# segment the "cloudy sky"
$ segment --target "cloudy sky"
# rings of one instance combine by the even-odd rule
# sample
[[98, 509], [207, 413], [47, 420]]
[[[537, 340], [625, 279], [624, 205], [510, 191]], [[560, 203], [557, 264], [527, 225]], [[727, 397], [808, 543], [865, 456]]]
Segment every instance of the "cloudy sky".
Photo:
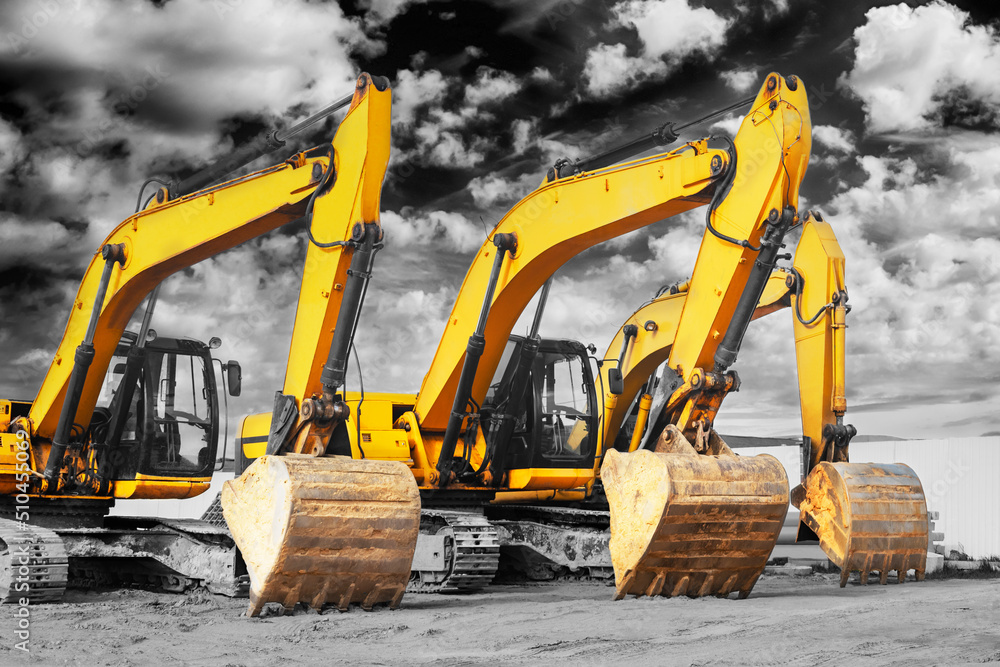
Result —
[[[59, 340], [83, 269], [106, 235], [133, 211], [139, 186], [148, 175], [182, 176], [272, 126], [283, 127], [350, 91], [359, 70], [390, 77], [394, 88], [393, 155], [382, 198], [386, 248], [379, 256], [357, 342], [367, 390], [417, 391], [472, 255], [507, 209], [538, 184], [556, 158], [589, 155], [666, 122], [690, 120], [753, 93], [769, 70], [798, 75], [807, 83], [814, 126], [813, 157], [802, 187], [804, 206], [820, 210], [832, 222], [847, 256], [850, 297], [848, 372], [849, 419], [863, 433], [918, 437], [972, 436], [1000, 432], [1000, 8], [989, 12], [964, 1], [884, 5], [816, 0], [717, 1], [705, 0], [524, 0], [513, 2], [361, 0], [355, 4], [297, 0], [17, 0], [0, 6], [0, 396], [32, 398]], [[293, 225], [195, 266], [166, 281], [154, 325], [161, 334], [223, 339], [222, 357], [243, 362], [245, 394], [230, 406], [234, 414], [268, 409], [282, 380], [305, 244], [304, 229]], [[701, 214], [665, 221], [585, 252], [558, 271], [541, 333], [593, 342], [602, 351], [623, 320], [661, 286], [689, 276], [704, 224]], [[724, 403], [718, 424], [723, 433], [774, 435], [795, 433], [798, 419], [790, 314], [784, 311], [753, 324], [737, 363], [744, 389]], [[683, 135], [682, 140], [735, 131], [740, 118], [733, 116]], [[330, 141], [332, 121], [291, 148]]]

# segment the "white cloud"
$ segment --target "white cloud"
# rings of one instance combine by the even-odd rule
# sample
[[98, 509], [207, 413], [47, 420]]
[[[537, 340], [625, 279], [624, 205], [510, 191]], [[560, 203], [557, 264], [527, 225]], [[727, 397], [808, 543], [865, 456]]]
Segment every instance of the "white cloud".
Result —
[[725, 35], [732, 22], [708, 8], [690, 6], [686, 0], [625, 0], [612, 7], [614, 18], [611, 24], [636, 29], [642, 49], [638, 56], [627, 55], [625, 44], [599, 44], [588, 52], [584, 70], [585, 87], [588, 94], [595, 97], [607, 97], [630, 88], [638, 82], [651, 79], [661, 79], [692, 55], [698, 54], [711, 59], [725, 43]]
[[714, 122], [709, 130], [714, 133], [721, 130], [725, 134], [731, 137], [735, 137], [745, 117], [741, 115], [730, 114]]
[[756, 70], [743, 70], [738, 69], [722, 72], [721, 75], [729, 87], [737, 92], [743, 92], [751, 90], [758, 82], [758, 76]]
[[706, 7], [693, 7], [685, 0], [627, 0], [617, 4], [612, 10], [618, 23], [623, 26], [632, 26], [637, 30], [643, 46], [643, 54], [648, 57], [666, 57], [675, 63], [693, 53], [701, 53], [709, 57], [725, 44], [725, 34], [732, 22]]
[[855, 210], [865, 238], [883, 248], [891, 247], [901, 242], [945, 229], [970, 237], [994, 234], [1000, 229], [1000, 190], [995, 186], [1000, 180], [1000, 143], [995, 139], [991, 141], [984, 140], [978, 149], [957, 149], [942, 140], [942, 149], [934, 155], [934, 160], [940, 163], [936, 174], [927, 173], [914, 158], [863, 156], [858, 161], [868, 177], [863, 184], [837, 195], [831, 203], [835, 210]]
[[542, 174], [529, 171], [515, 178], [508, 178], [492, 173], [472, 179], [468, 184], [467, 188], [478, 208], [490, 208], [498, 205], [505, 209], [509, 208], [516, 202], [521, 200], [540, 186], [543, 180]]
[[460, 133], [442, 129], [442, 125], [430, 123], [426, 123], [417, 129], [415, 134], [419, 141], [417, 150], [421, 163], [453, 168], [468, 168], [479, 164], [485, 157], [485, 152], [477, 149], [476, 144], [483, 145], [485, 141], [474, 139], [470, 140], [472, 145], [466, 145]]
[[[413, 287], [411, 279], [406, 285], [394, 284], [385, 285], [384, 274], [380, 274], [380, 283], [372, 288], [359, 324], [358, 351], [361, 359], [366, 391], [417, 392], [425, 371], [429, 368], [456, 294], [455, 287], [441, 286], [432, 291]], [[349, 376], [349, 383], [355, 379]]]
[[493, 173], [471, 179], [467, 187], [477, 206], [482, 207], [488, 207], [500, 201], [510, 201], [513, 197], [511, 190], [511, 182]]
[[511, 96], [520, 89], [520, 84], [513, 74], [487, 67], [483, 67], [478, 70], [476, 80], [466, 88], [465, 95], [466, 104], [476, 107], [499, 102]]
[[7, 213], [0, 213], [0, 271], [15, 266], [57, 264], [69, 262], [76, 263], [92, 254], [95, 248], [91, 247], [80, 248], [80, 234], [74, 234], [63, 225], [53, 221], [27, 221]]
[[765, 15], [768, 19], [785, 14], [790, 10], [790, 0], [769, 0], [765, 7]]
[[[992, 139], [971, 152], [942, 141], [942, 152], [933, 157], [938, 173], [926, 175], [914, 158], [863, 156], [859, 160], [868, 177], [865, 182], [836, 195], [824, 211], [834, 227], [847, 258], [847, 278], [854, 309], [850, 316], [848, 367], [852, 393], [864, 402], [907, 397], [911, 387], [927, 387], [926, 378], [935, 377], [931, 391], [942, 397], [960, 397], [978, 390], [994, 391], [989, 369], [1000, 367], [1000, 309], [994, 305], [1000, 298], [1000, 213], [1000, 197], [995, 184], [1000, 181], [1000, 143]], [[976, 359], [976, 370], [970, 370], [969, 359]]]
[[408, 70], [401, 70], [397, 73], [393, 88], [393, 124], [410, 125], [414, 122], [418, 107], [438, 104], [449, 86], [444, 77], [439, 71], [434, 70], [418, 73]]
[[939, 0], [915, 9], [902, 4], [870, 9], [866, 14], [866, 23], [855, 30], [855, 62], [851, 71], [843, 74], [840, 80], [861, 99], [867, 116], [867, 127], [870, 132], [912, 131], [930, 128], [941, 123], [936, 117], [949, 104], [966, 105], [963, 115], [985, 112], [996, 123], [996, 110], [975, 109], [977, 104], [1000, 105], [1000, 37], [994, 27], [973, 24], [968, 13]]
[[457, 77], [447, 78], [434, 69], [420, 74], [405, 69], [397, 73], [397, 82], [394, 91], [394, 131], [397, 144], [411, 138], [415, 145], [407, 150], [396, 150], [396, 159], [412, 159], [422, 164], [450, 168], [468, 168], [476, 166], [484, 160], [487, 152], [495, 145], [496, 137], [474, 131], [477, 125], [495, 118], [488, 109], [518, 92], [522, 84], [510, 73], [487, 67], [480, 67], [475, 80], [461, 91], [461, 104], [448, 104], [447, 100], [458, 94], [460, 81]]
[[[81, 72], [101, 72], [101, 77], [92, 77], [92, 85], [118, 84], [126, 94], [146, 87], [148, 96], [155, 92], [169, 98], [177, 108], [205, 116], [207, 123], [237, 113], [284, 113], [299, 104], [312, 111], [351, 91], [356, 69], [349, 59], [351, 48], [378, 48], [367, 40], [357, 23], [345, 17], [337, 4], [281, 0], [248, 0], [207, 3], [196, 0], [174, 0], [157, 7], [150, 3], [135, 3], [126, 9], [111, 0], [96, 0], [84, 3], [54, 3], [59, 9], [23, 44], [0, 39], [0, 54], [19, 57], [30, 62], [62, 63]], [[14, 21], [37, 10], [37, 3], [28, 1], [5, 4], [6, 19]]]
[[847, 153], [854, 152], [855, 148], [853, 133], [848, 130], [828, 125], [814, 125], [812, 128], [812, 137], [814, 142], [836, 152]]
[[389, 243], [405, 247], [416, 246], [434, 247], [443, 251], [463, 253], [470, 253], [476, 250], [486, 242], [486, 230], [480, 221], [471, 221], [459, 213], [439, 210], [427, 212], [419, 212], [405, 207], [401, 212], [386, 211], [381, 214], [382, 223], [389, 237]]
[[628, 56], [625, 45], [620, 43], [611, 45], [601, 43], [587, 53], [584, 71], [587, 92], [594, 97], [607, 97], [630, 88], [638, 81], [650, 78], [661, 78], [667, 74], [668, 68], [662, 60]]
[[425, 3], [429, 0], [362, 0], [358, 3], [360, 7], [368, 10], [366, 18], [370, 23], [379, 26], [384, 26], [391, 22], [393, 18], [402, 14], [412, 5]]
[[546, 83], [554, 81], [555, 78], [549, 69], [539, 66], [534, 68], [528, 76], [529, 79], [538, 83]]
[[[53, 251], [62, 254], [54, 218], [89, 224], [85, 232], [79, 232], [60, 272], [82, 267], [105, 235], [133, 211], [138, 184], [148, 176], [206, 161], [233, 148], [230, 139], [220, 139], [220, 122], [235, 115], [257, 116], [276, 124], [291, 122], [352, 90], [356, 71], [352, 53], [374, 49], [355, 20], [347, 18], [336, 4], [285, 0], [222, 0], [210, 3], [193, 0], [173, 0], [158, 7], [150, 3], [134, 3], [126, 8], [111, 0], [41, 3], [25, 0], [0, 5], [0, 22], [15, 27], [15, 39], [0, 39], [0, 56], [44, 73], [26, 83], [17, 95], [32, 121], [20, 131], [6, 122], [0, 124], [0, 175], [18, 168], [18, 187], [33, 196], [22, 199], [17, 210], [19, 224], [52, 231]], [[23, 22], [44, 9], [46, 19], [28, 25]], [[10, 221], [3, 222], [8, 234], [19, 234]], [[56, 80], [43, 74], [49, 70], [62, 73]], [[18, 261], [36, 263], [29, 253]], [[58, 91], [45, 88], [58, 79]]]

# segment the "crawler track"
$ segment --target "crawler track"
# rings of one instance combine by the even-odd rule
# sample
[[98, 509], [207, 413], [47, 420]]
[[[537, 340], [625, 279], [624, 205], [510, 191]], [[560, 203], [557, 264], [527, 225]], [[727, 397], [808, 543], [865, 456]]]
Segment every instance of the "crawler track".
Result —
[[453, 593], [470, 592], [484, 588], [491, 583], [499, 565], [500, 551], [499, 537], [496, 529], [483, 515], [468, 512], [452, 511], [423, 510], [421, 531], [445, 536], [445, 570], [440, 572], [415, 572], [412, 577], [406, 591], [421, 593]]
[[26, 598], [30, 604], [61, 601], [68, 580], [68, 558], [62, 539], [52, 530], [6, 519], [0, 519], [0, 590], [3, 603], [14, 603]]

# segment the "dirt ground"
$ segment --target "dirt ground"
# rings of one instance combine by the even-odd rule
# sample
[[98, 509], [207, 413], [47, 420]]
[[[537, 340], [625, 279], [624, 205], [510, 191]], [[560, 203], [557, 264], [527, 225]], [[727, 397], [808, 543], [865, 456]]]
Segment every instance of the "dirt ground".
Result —
[[183, 596], [132, 590], [67, 593], [67, 604], [30, 607], [30, 656], [14, 649], [15, 607], [0, 608], [5, 640], [0, 648], [0, 665], [188, 665], [269, 666], [285, 664], [379, 665], [452, 664], [525, 665], [529, 664], [784, 665], [950, 665], [1000, 662], [1000, 579], [911, 581], [903, 585], [837, 587], [837, 575], [815, 574], [805, 577], [763, 576], [748, 600], [644, 598], [613, 602], [613, 587], [598, 581], [493, 586], [481, 594], [458, 596], [407, 594], [400, 610], [306, 612], [255, 619], [240, 617], [247, 602], [199, 592]]

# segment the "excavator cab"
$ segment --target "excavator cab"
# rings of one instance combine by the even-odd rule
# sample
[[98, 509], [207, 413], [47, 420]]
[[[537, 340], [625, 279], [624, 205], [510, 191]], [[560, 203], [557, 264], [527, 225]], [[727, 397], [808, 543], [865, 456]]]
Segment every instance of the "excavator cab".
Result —
[[577, 341], [565, 339], [541, 339], [531, 364], [526, 387], [517, 392], [517, 369], [527, 338], [512, 335], [481, 410], [488, 442], [499, 437], [503, 420], [512, 418], [514, 425], [507, 448], [507, 456], [502, 467], [506, 470], [536, 468], [578, 468], [593, 464], [598, 424], [594, 378], [585, 347]]
[[[160, 337], [145, 343], [143, 355], [135, 355], [137, 336], [132, 332], [125, 332], [112, 359], [91, 425], [93, 442], [99, 443], [97, 459], [106, 479], [122, 480], [135, 479], [137, 475], [185, 478], [210, 476], [216, 457], [219, 434], [220, 415], [217, 385], [210, 348], [201, 341]], [[109, 433], [118, 420], [122, 420], [120, 434]], [[238, 369], [238, 364], [231, 362], [225, 367]]]

